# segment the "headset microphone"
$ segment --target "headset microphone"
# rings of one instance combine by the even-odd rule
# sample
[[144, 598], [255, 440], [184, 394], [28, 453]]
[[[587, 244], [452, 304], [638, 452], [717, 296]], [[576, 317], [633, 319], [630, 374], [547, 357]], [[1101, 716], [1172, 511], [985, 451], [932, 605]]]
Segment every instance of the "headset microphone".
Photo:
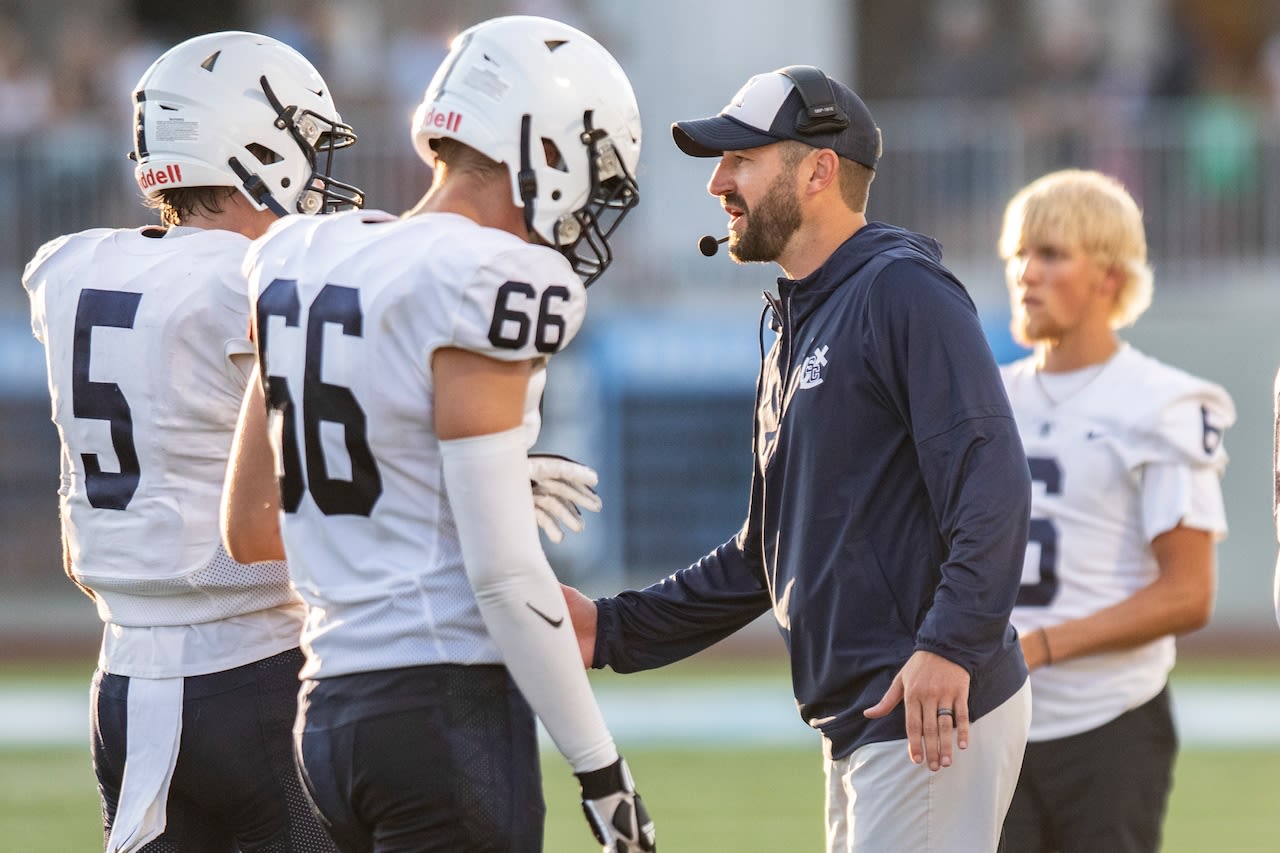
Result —
[[713, 256], [718, 252], [719, 245], [729, 241], [729, 235], [718, 239], [710, 235], [705, 235], [698, 240], [698, 247], [703, 255], [709, 257]]

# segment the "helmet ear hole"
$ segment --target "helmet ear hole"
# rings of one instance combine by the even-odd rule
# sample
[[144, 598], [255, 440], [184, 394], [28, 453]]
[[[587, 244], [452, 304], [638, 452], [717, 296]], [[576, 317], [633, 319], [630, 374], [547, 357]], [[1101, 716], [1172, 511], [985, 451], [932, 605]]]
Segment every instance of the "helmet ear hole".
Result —
[[567, 173], [568, 167], [564, 157], [554, 140], [543, 136], [541, 140], [547, 167]]
[[263, 165], [269, 165], [280, 162], [284, 159], [280, 154], [268, 147], [259, 143], [250, 143], [245, 148]]

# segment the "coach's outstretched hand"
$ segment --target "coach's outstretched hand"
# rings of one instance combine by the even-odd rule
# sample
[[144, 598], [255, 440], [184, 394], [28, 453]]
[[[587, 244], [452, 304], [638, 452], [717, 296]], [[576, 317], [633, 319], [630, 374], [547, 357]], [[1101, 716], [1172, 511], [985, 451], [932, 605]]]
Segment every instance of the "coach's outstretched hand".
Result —
[[576, 589], [561, 583], [560, 585], [577, 639], [585, 668], [592, 668], [594, 664], [594, 652], [597, 633], [598, 609], [594, 601]]
[[626, 761], [620, 757], [615, 763], [598, 770], [576, 774], [581, 784], [583, 809], [588, 822], [596, 838], [603, 846], [604, 853], [639, 853], [656, 850], [655, 827], [637, 791]]

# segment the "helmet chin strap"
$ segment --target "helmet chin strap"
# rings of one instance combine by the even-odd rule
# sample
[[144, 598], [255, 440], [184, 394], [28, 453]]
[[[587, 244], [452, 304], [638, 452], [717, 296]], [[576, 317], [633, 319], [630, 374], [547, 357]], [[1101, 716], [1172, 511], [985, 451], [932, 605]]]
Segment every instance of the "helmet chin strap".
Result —
[[240, 179], [245, 192], [257, 203], [262, 205], [273, 212], [277, 217], [284, 217], [288, 213], [279, 203], [272, 194], [270, 189], [260, 176], [246, 170], [237, 158], [232, 157], [227, 161], [230, 167]]
[[521, 124], [521, 167], [517, 177], [517, 184], [523, 205], [524, 219], [526, 230], [530, 235], [537, 234], [534, 230], [534, 203], [537, 193], [537, 182], [536, 173], [532, 167], [530, 157], [531, 115], [524, 113]]

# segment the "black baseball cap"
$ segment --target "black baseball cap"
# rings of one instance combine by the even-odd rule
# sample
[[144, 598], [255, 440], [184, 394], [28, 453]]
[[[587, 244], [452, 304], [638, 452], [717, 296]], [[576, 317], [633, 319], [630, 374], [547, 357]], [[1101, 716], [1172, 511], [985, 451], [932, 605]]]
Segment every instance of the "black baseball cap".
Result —
[[719, 157], [724, 151], [745, 150], [784, 140], [794, 140], [819, 148], [830, 148], [840, 155], [874, 170], [881, 152], [881, 134], [866, 105], [851, 89], [812, 66], [789, 66], [772, 72], [752, 76], [717, 116], [676, 122], [672, 126], [673, 139], [680, 150], [693, 157]]

